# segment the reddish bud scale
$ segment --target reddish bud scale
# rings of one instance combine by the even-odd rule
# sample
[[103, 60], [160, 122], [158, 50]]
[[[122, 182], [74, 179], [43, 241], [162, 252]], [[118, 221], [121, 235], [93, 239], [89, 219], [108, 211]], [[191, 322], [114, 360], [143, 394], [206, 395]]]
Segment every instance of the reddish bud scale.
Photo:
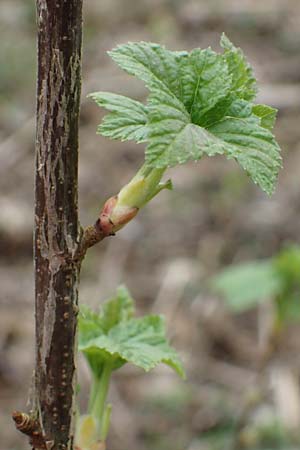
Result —
[[103, 232], [106, 236], [112, 235], [135, 217], [138, 211], [138, 208], [132, 207], [117, 207], [118, 200], [118, 196], [115, 196], [108, 199], [104, 205], [99, 217], [100, 227]]

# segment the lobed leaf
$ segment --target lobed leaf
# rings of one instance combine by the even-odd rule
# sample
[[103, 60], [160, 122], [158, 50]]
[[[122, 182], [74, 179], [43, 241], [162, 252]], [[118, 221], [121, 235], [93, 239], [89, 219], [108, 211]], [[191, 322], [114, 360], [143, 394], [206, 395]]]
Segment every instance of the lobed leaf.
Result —
[[146, 106], [139, 102], [121, 95], [103, 92], [97, 92], [89, 95], [99, 106], [103, 107], [112, 112], [106, 115], [97, 130], [98, 134], [115, 139], [123, 141], [128, 140], [134, 140], [139, 143], [147, 140], [148, 129], [147, 126], [147, 121], [148, 111]]
[[174, 369], [180, 376], [184, 377], [184, 371], [180, 360], [176, 352], [167, 342], [165, 335], [165, 329], [163, 317], [158, 316], [148, 316], [141, 318], [122, 322], [111, 329], [107, 334], [103, 334], [79, 346], [80, 350], [90, 357], [99, 358], [105, 358], [112, 357], [120, 365], [129, 362], [147, 371], [151, 370], [160, 363], [164, 363]]
[[128, 73], [135, 76], [144, 82], [149, 89], [154, 86], [162, 90], [166, 90], [172, 92], [176, 97], [180, 97], [181, 93], [180, 58], [186, 54], [186, 52], [171, 52], [164, 47], [154, 43], [139, 42], [137, 43], [130, 43], [123, 45], [117, 47], [108, 53], [119, 66]]
[[167, 342], [164, 320], [161, 316], [152, 315], [139, 318], [133, 318], [134, 309], [133, 301], [125, 287], [118, 289], [117, 296], [105, 303], [99, 314], [93, 313], [86, 306], [81, 313], [79, 320], [79, 350], [83, 352], [87, 359], [92, 370], [96, 376], [100, 376], [106, 361], [111, 361], [114, 370], [129, 362], [147, 371], [153, 368], [160, 363], [164, 363], [174, 369], [181, 377], [185, 376], [182, 364], [175, 350]]
[[220, 42], [221, 46], [224, 50], [224, 58], [228, 66], [229, 72], [232, 76], [232, 90], [239, 98], [252, 101], [256, 96], [257, 91], [256, 80], [253, 73], [252, 67], [248, 64], [242, 51], [240, 48], [236, 48], [223, 32]]
[[104, 303], [99, 313], [95, 313], [87, 305], [82, 305], [80, 309], [79, 322], [79, 339], [81, 343], [83, 343], [100, 334], [108, 332], [115, 325], [123, 321], [129, 320], [133, 316], [135, 311], [134, 306], [134, 302], [125, 286], [120, 286], [117, 290], [117, 295], [111, 299]]
[[244, 119], [227, 117], [209, 128], [209, 131], [216, 136], [226, 144], [226, 149], [224, 152], [228, 158], [234, 158], [246, 171], [250, 175], [251, 179], [270, 195], [272, 194], [276, 180], [278, 172], [281, 166], [280, 148], [276, 142], [274, 137], [269, 130], [258, 125], [257, 122], [250, 117]]
[[228, 95], [232, 83], [232, 79], [227, 66], [219, 55], [209, 48], [204, 50], [198, 49], [193, 50], [185, 57], [180, 62], [180, 75], [182, 82], [182, 101], [190, 115], [190, 122], [201, 125], [201, 122], [207, 113], [211, 109]]
[[145, 156], [146, 163], [153, 168], [165, 168], [190, 161], [197, 161], [205, 155], [212, 156], [220, 153], [231, 159], [235, 159], [247, 172], [254, 182], [269, 194], [273, 192], [279, 169], [281, 165], [280, 149], [271, 132], [275, 120], [276, 110], [265, 105], [253, 105], [252, 101], [256, 94], [256, 83], [251, 66], [247, 62], [241, 50], [233, 45], [223, 33], [220, 41], [225, 53], [219, 54], [209, 49], [195, 49], [190, 52], [172, 52], [157, 44], [142, 42], [122, 45], [111, 51], [110, 55], [117, 64], [128, 73], [144, 81], [150, 92], [147, 106], [121, 96], [100, 93], [98, 99], [94, 97], [98, 104], [112, 111], [104, 120], [99, 129], [100, 133], [113, 138], [133, 139], [139, 142], [148, 141]]

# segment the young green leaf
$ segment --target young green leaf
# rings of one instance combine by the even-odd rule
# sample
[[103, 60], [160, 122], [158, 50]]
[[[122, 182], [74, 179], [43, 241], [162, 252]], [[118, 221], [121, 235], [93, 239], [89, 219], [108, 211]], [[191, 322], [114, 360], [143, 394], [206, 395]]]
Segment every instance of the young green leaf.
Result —
[[270, 130], [270, 132], [273, 128], [275, 123], [277, 111], [276, 109], [266, 105], [260, 104], [258, 104], [253, 106], [252, 110], [254, 114], [260, 118], [260, 122], [261, 126]]
[[98, 134], [115, 139], [123, 141], [128, 140], [134, 140], [139, 143], [147, 140], [148, 129], [147, 126], [147, 119], [148, 111], [146, 106], [139, 102], [121, 95], [103, 92], [97, 92], [89, 95], [99, 106], [103, 107], [112, 112], [106, 115], [97, 130]]
[[91, 359], [107, 359], [111, 357], [115, 359], [118, 367], [123, 364], [129, 362], [147, 371], [151, 370], [160, 363], [164, 363], [174, 369], [180, 376], [184, 376], [184, 371], [179, 358], [175, 350], [167, 343], [163, 318], [158, 316], [147, 316], [142, 318], [137, 318], [122, 322], [111, 329], [107, 334], [103, 334], [83, 344], [79, 345], [79, 349]]
[[82, 343], [87, 341], [94, 337], [95, 337], [102, 333], [106, 333], [115, 325], [123, 321], [128, 320], [133, 316], [135, 311], [134, 306], [134, 302], [125, 286], [120, 286], [117, 290], [117, 295], [105, 303], [98, 314], [92, 311], [88, 306], [82, 305], [80, 310], [79, 323], [79, 336]]
[[253, 74], [253, 71], [249, 63], [248, 64], [242, 51], [240, 48], [236, 48], [223, 32], [220, 42], [221, 46], [224, 50], [224, 57], [227, 63], [229, 70], [229, 72], [232, 76], [232, 90], [237, 97], [250, 101], [254, 99], [257, 91], [256, 80]]
[[153, 368], [159, 363], [163, 363], [174, 369], [180, 376], [184, 376], [183, 366], [175, 350], [167, 342], [164, 320], [161, 316], [152, 315], [139, 318], [132, 318], [133, 310], [133, 304], [127, 290], [123, 288], [118, 290], [118, 296], [105, 303], [99, 315], [92, 312], [85, 308], [79, 319], [79, 350], [84, 353], [96, 377], [100, 377], [104, 366], [107, 362], [111, 362], [113, 371], [129, 361], [147, 371]]
[[208, 129], [212, 133], [224, 142], [226, 147], [225, 153], [227, 157], [236, 159], [239, 163], [247, 172], [255, 183], [256, 183], [270, 195], [273, 191], [279, 169], [281, 166], [280, 149], [273, 136], [270, 131], [262, 127], [250, 116], [249, 118], [226, 117]]
[[180, 64], [181, 58], [186, 56], [188, 52], [173, 52], [168, 50], [164, 47], [154, 43], [140, 42], [134, 43], [129, 43], [124, 45], [120, 45], [108, 53], [115, 62], [124, 70], [128, 73], [135, 76], [144, 82], [149, 89], [155, 87], [161, 90], [166, 90], [171, 92], [177, 97], [181, 97], [182, 87], [182, 82], [180, 74]]
[[209, 49], [196, 49], [189, 52], [172, 52], [157, 44], [142, 42], [122, 45], [111, 51], [110, 55], [117, 64], [128, 73], [144, 81], [150, 92], [146, 106], [125, 97], [102, 93], [93, 95], [97, 102], [112, 112], [105, 119], [99, 129], [100, 133], [113, 138], [126, 139], [134, 139], [138, 142], [148, 141], [145, 155], [146, 164], [150, 167], [161, 169], [184, 163], [190, 160], [197, 161], [205, 155], [212, 156], [220, 153], [231, 159], [235, 159], [246, 171], [255, 183], [270, 195], [273, 191], [275, 183], [281, 163], [280, 149], [271, 131], [276, 113], [274, 109], [264, 105], [252, 105], [256, 92], [256, 82], [251, 68], [240, 49], [235, 47], [224, 34], [220, 40], [225, 53], [219, 54]]
[[176, 96], [181, 100], [189, 114], [191, 123], [202, 125], [202, 121], [207, 113], [227, 96], [232, 86], [232, 79], [227, 66], [219, 55], [209, 48], [204, 50], [199, 49], [195, 49], [185, 56], [178, 62], [179, 66], [180, 74], [182, 85], [182, 96]]
[[125, 286], [120, 286], [117, 290], [117, 295], [108, 301], [103, 304], [102, 311], [102, 328], [105, 334], [112, 328], [116, 325], [122, 322], [127, 321], [133, 317], [135, 312], [134, 302], [129, 292]]

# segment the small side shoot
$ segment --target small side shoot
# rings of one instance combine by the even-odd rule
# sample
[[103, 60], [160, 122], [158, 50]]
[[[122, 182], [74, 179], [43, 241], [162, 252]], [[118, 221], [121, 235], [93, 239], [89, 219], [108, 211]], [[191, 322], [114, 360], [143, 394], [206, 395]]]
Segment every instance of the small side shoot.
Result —
[[144, 42], [130, 43], [118, 46], [109, 53], [113, 60], [125, 71], [143, 81], [148, 89], [149, 93], [145, 104], [122, 95], [105, 92], [97, 92], [89, 95], [99, 106], [109, 111], [98, 128], [98, 133], [109, 138], [123, 141], [132, 140], [138, 143], [146, 143], [145, 154], [145, 163], [131, 181], [114, 197], [105, 206], [100, 216], [98, 225], [104, 235], [114, 234], [136, 215], [138, 211], [164, 188], [171, 188], [171, 182], [162, 183], [161, 179], [168, 168], [191, 161], [198, 161], [205, 156], [223, 155], [228, 159], [235, 159], [254, 182], [269, 195], [273, 193], [281, 162], [280, 149], [272, 133], [277, 110], [269, 106], [254, 103], [257, 90], [256, 82], [252, 69], [240, 49], [235, 47], [223, 33], [221, 39], [222, 53], [217, 53], [210, 49], [195, 49], [190, 52], [182, 51], [171, 51], [157, 44]]
[[92, 379], [88, 409], [88, 413], [78, 418], [76, 445], [80, 450], [91, 449], [98, 443], [105, 443], [110, 424], [111, 406], [107, 401], [110, 380], [113, 372], [127, 363], [131, 363], [147, 372], [161, 363], [168, 365], [180, 376], [184, 378], [184, 370], [177, 352], [168, 344], [163, 316], [151, 315], [138, 318], [134, 316], [135, 310], [133, 300], [125, 287], [120, 287], [115, 297], [106, 302], [98, 313], [93, 312], [87, 307], [82, 307], [79, 319], [79, 349], [84, 355], [91, 371]]

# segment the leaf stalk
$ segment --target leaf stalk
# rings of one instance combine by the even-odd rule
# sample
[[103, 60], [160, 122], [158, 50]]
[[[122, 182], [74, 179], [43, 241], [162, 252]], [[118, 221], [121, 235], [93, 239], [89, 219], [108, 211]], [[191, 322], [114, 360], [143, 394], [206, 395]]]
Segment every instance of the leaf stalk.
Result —
[[90, 405], [89, 404], [90, 411], [96, 420], [97, 424], [98, 438], [101, 440], [105, 440], [102, 435], [107, 435], [108, 431], [109, 425], [110, 412], [108, 412], [108, 406], [106, 405], [106, 401], [109, 388], [111, 374], [113, 369], [112, 361], [107, 361], [104, 366], [100, 377], [94, 380], [91, 392]]

